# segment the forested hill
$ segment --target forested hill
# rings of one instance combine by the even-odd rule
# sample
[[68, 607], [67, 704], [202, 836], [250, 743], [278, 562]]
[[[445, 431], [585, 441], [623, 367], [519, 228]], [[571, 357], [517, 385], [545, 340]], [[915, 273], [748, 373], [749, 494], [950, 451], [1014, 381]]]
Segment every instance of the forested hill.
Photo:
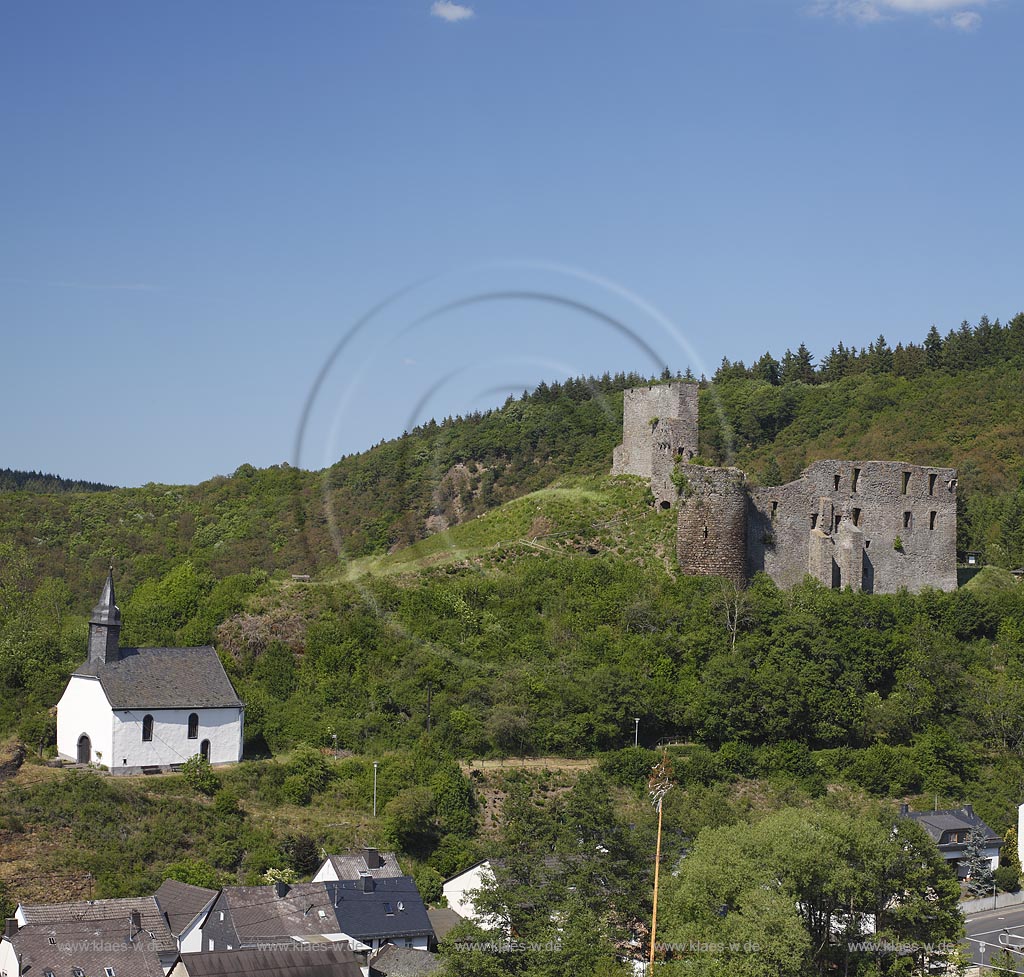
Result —
[[3, 467], [0, 471], [0, 492], [17, 491], [25, 491], [41, 493], [83, 492], [107, 491], [115, 487], [106, 484], [76, 479], [70, 479], [47, 473], [21, 471]]
[[[313, 474], [284, 465], [258, 471], [250, 465], [195, 486], [158, 485], [94, 492], [0, 491], [0, 538], [24, 549], [31, 581], [58, 575], [84, 602], [113, 560], [126, 587], [159, 576], [186, 558], [218, 578], [249, 570], [317, 572], [346, 557], [388, 553], [567, 476], [606, 474], [621, 433], [622, 390], [650, 379], [622, 373], [546, 384], [491, 411], [433, 422]], [[736, 464], [764, 484], [789, 480], [811, 461], [826, 457], [885, 458], [959, 467], [963, 494], [960, 547], [983, 550], [990, 560], [1007, 566], [1024, 564], [1024, 402], [1024, 313], [1005, 325], [983, 319], [942, 336], [934, 327], [922, 343], [890, 348], [882, 336], [862, 351], [837, 345], [818, 364], [805, 346], [776, 358], [767, 353], [751, 366], [725, 360], [710, 381], [701, 377], [701, 454], [707, 462]]]

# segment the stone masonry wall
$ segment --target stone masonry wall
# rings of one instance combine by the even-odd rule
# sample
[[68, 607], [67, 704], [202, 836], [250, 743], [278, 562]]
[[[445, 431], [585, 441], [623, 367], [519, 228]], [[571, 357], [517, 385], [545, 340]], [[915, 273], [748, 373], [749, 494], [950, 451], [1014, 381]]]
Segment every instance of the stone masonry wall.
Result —
[[670, 478], [677, 459], [688, 461], [697, 452], [698, 388], [694, 383], [678, 382], [630, 389], [624, 392], [623, 441], [614, 451], [612, 474], [630, 474], [649, 479], [657, 502], [667, 508], [676, 500], [677, 492]]
[[[748, 573], [767, 572], [782, 588], [796, 585], [808, 572], [830, 586], [849, 586], [871, 592], [892, 593], [904, 588], [914, 592], [929, 587], [945, 590], [956, 589], [956, 470], [909, 465], [898, 462], [829, 460], [814, 463], [794, 482], [782, 486], [753, 488], [749, 491], [751, 507], [747, 535]], [[822, 553], [831, 540], [832, 566], [825, 565]], [[894, 547], [898, 537], [902, 549]]]
[[677, 535], [677, 555], [681, 569], [687, 574], [722, 576], [741, 587], [746, 581], [747, 500], [743, 472], [734, 468], [714, 468], [695, 465], [684, 465], [679, 468], [687, 481], [680, 495]]

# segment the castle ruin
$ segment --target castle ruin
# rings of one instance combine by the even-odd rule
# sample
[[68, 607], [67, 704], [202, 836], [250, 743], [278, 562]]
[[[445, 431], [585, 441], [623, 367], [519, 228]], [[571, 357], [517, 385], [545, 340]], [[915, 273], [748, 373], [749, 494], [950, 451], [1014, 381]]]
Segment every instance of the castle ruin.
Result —
[[812, 464], [792, 483], [768, 487], [750, 485], [740, 469], [692, 464], [697, 448], [698, 386], [692, 383], [672, 383], [625, 390], [623, 444], [615, 449], [612, 474], [633, 474], [649, 479], [656, 506], [678, 509], [677, 556], [681, 569], [687, 574], [723, 576], [741, 587], [757, 572], [767, 573], [779, 587], [792, 587], [809, 575], [830, 587], [878, 593], [916, 592], [928, 587], [949, 591], [956, 589], [956, 470], [886, 461], [819, 461]]

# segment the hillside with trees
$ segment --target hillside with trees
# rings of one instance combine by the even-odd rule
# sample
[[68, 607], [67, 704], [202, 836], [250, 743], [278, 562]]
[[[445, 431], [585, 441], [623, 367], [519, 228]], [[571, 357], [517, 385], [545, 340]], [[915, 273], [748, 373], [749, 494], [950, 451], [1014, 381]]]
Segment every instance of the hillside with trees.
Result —
[[[751, 367], [727, 362], [701, 389], [702, 458], [741, 465], [765, 485], [784, 480], [818, 457], [889, 457], [961, 468], [961, 548], [981, 550], [990, 566], [956, 593], [873, 595], [828, 590], [810, 580], [787, 592], [760, 576], [745, 590], [679, 573], [674, 558], [675, 513], [654, 508], [641, 479], [606, 475], [621, 430], [622, 389], [642, 379], [623, 375], [548, 385], [486, 413], [425, 426], [318, 473], [248, 467], [201, 485], [51, 494], [0, 492], [0, 735], [25, 744], [29, 756], [18, 776], [0, 786], [0, 843], [20, 857], [0, 865], [0, 902], [34, 895], [33, 878], [96, 897], [148, 892], [167, 874], [194, 882], [261, 881], [274, 871], [308, 877], [315, 849], [374, 843], [399, 849], [426, 892], [482, 856], [499, 852], [519, 873], [490, 906], [543, 943], [566, 918], [564, 955], [491, 959], [450, 951], [449, 974], [619, 973], [614, 955], [644, 934], [654, 816], [643, 792], [657, 744], [667, 740], [678, 783], [666, 804], [666, 857], [679, 871], [666, 882], [663, 938], [671, 942], [764, 944], [775, 955], [668, 963], [666, 973], [901, 973], [901, 965], [822, 939], [821, 916], [849, 904], [880, 907], [893, 942], [957, 939], [953, 888], [910, 824], [893, 843], [895, 799], [927, 807], [970, 802], [1000, 834], [1012, 829], [1024, 787], [1024, 587], [1007, 571], [1024, 563], [1023, 317], [891, 350], [881, 340], [865, 351], [835, 350], [816, 367], [806, 350]], [[247, 762], [230, 771], [119, 781], [42, 767], [54, 744], [53, 705], [84, 652], [88, 613], [111, 558], [117, 565], [125, 645], [215, 645], [246, 706]], [[589, 759], [589, 773], [484, 771], [479, 759], [542, 755]], [[942, 903], [925, 921], [909, 895], [924, 886]], [[805, 856], [838, 851], [807, 888]], [[368, 816], [374, 759], [380, 758], [380, 818]], [[1020, 867], [1009, 859], [996, 878], [1005, 889], [1018, 885]], [[529, 868], [554, 856], [558, 867], [541, 879]], [[83, 845], [94, 819], [108, 844]], [[951, 350], [967, 349], [974, 361], [960, 370]]]

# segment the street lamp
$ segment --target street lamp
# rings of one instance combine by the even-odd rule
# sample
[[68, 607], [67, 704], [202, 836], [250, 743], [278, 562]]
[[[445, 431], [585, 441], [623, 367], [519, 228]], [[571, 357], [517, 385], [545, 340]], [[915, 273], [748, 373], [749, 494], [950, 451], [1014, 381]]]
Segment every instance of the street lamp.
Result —
[[373, 809], [373, 817], [376, 818], [377, 814], [377, 778], [379, 762], [377, 761], [373, 761], [374, 775]]
[[640, 718], [638, 717], [634, 717], [635, 729], [634, 746], [638, 748], [638, 733]]

